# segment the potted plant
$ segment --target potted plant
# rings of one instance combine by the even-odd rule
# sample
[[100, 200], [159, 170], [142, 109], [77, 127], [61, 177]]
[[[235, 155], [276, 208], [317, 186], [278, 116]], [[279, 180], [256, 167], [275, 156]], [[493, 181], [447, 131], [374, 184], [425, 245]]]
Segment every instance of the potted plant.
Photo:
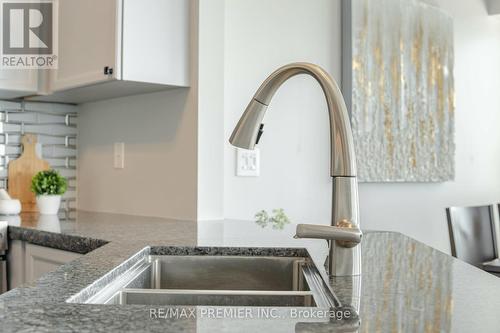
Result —
[[33, 177], [31, 189], [36, 195], [37, 204], [40, 214], [47, 215], [54, 215], [58, 213], [62, 195], [66, 192], [67, 186], [67, 180], [55, 170], [48, 170], [46, 171], [42, 171], [38, 173]]

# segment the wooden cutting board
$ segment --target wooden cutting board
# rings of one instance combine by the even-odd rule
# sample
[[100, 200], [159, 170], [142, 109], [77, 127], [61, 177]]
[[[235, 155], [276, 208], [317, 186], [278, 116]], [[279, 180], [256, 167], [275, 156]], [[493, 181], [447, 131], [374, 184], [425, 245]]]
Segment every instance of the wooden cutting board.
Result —
[[37, 136], [33, 134], [24, 134], [21, 140], [23, 147], [23, 154], [17, 159], [9, 162], [8, 171], [8, 191], [11, 197], [20, 200], [22, 207], [22, 212], [38, 212], [35, 195], [31, 190], [31, 184], [33, 176], [40, 171], [51, 169], [49, 163], [39, 158], [36, 153]]

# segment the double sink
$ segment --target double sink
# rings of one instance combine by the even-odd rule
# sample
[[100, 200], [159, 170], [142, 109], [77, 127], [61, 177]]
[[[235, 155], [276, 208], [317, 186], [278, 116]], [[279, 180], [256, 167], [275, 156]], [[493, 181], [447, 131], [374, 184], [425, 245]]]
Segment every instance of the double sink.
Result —
[[[234, 255], [234, 250], [232, 255], [153, 255], [148, 247], [142, 251], [140, 256], [135, 256], [113, 270], [87, 288], [70, 298], [67, 302], [95, 304], [137, 305], [190, 306], [245, 306], [268, 307], [336, 307], [339, 303], [306, 251], [302, 249], [304, 256], [287, 256], [285, 252], [282, 256], [268, 255]], [[266, 253], [272, 253], [271, 249]]]

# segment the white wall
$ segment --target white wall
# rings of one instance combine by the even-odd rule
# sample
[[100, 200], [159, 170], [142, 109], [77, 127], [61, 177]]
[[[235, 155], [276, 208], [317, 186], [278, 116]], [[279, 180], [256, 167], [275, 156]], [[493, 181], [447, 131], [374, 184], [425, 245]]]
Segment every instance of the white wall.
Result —
[[[444, 207], [451, 205], [470, 205], [500, 202], [500, 94], [500, 22], [498, 18], [488, 17], [483, 0], [439, 0], [439, 5], [455, 17], [456, 77], [456, 178], [454, 182], [438, 184], [360, 184], [361, 221], [363, 228], [399, 231], [449, 253], [449, 243]], [[284, 86], [273, 101], [265, 118], [266, 130], [261, 141], [261, 176], [257, 178], [239, 178], [234, 176], [234, 150], [226, 143], [225, 154], [225, 216], [231, 218], [252, 219], [257, 210], [283, 207], [294, 222], [329, 223], [331, 192], [328, 171], [329, 163], [328, 118], [321, 91], [311, 78], [295, 78]], [[265, 77], [277, 67], [292, 61], [310, 61], [323, 66], [335, 79], [340, 80], [340, 0], [232, 0], [226, 2], [225, 117], [225, 136], [229, 137], [233, 127], [253, 94]]]
[[[192, 220], [196, 219], [197, 209], [197, 146], [196, 108], [192, 105], [195, 102], [188, 89], [178, 89], [170, 91], [115, 99], [81, 105], [79, 117], [79, 159], [78, 163], [79, 209], [103, 212], [110, 212], [137, 215], [167, 217]], [[125, 142], [125, 169], [113, 169], [113, 142]]]
[[198, 207], [197, 216], [198, 220], [222, 219], [224, 215], [223, 207], [224, 203], [223, 189], [224, 175], [224, 144], [225, 140], [224, 135], [224, 26], [225, 0], [205, 0], [199, 2], [199, 46], [198, 61], [199, 65], [198, 86], [198, 197]]
[[[233, 148], [226, 143], [225, 158], [225, 217], [251, 219], [258, 210], [284, 207], [294, 221], [317, 223], [329, 223], [330, 198], [328, 113], [321, 89], [311, 77], [295, 77], [283, 86], [274, 99], [265, 117], [265, 130], [259, 146], [261, 150], [261, 175], [257, 178], [245, 178], [235, 177], [235, 153]], [[321, 65], [336, 78], [340, 79], [340, 35], [336, 31], [340, 25], [340, 8], [337, 1], [325, 0], [235, 0], [226, 2], [226, 22], [225, 135], [228, 139], [234, 126], [253, 95], [266, 76], [282, 65], [296, 61], [307, 61]]]

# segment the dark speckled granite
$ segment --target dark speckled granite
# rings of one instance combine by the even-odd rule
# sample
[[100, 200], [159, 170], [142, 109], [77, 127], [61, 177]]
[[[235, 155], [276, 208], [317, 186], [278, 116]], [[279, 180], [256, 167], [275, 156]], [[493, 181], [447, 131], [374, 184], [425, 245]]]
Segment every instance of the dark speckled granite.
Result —
[[49, 247], [62, 250], [83, 254], [90, 252], [108, 243], [107, 241], [87, 237], [83, 237], [75, 235], [67, 235], [59, 233], [55, 233], [33, 229], [26, 229], [19, 227], [11, 226], [9, 229], [9, 238], [13, 240], [23, 240], [32, 244]]
[[150, 250], [152, 255], [174, 255], [178, 256], [183, 255], [199, 255], [222, 256], [266, 256], [289, 257], [308, 257], [309, 255], [305, 249], [283, 248], [266, 248], [252, 247], [254, 248], [244, 247], [233, 248], [227, 247], [154, 247]]
[[[79, 212], [75, 220], [63, 220], [51, 223], [39, 223], [35, 216], [23, 216], [21, 220], [14, 220], [9, 230], [11, 239], [21, 239], [41, 245], [88, 254], [42, 277], [36, 283], [18, 288], [0, 296], [0, 332], [271, 332], [324, 332], [353, 331], [348, 321], [336, 321], [330, 324], [320, 323], [305, 319], [297, 324], [286, 317], [282, 319], [213, 319], [204, 317], [179, 319], [151, 319], [149, 306], [127, 306], [70, 304], [65, 301], [147, 246], [157, 246], [280, 247], [307, 248], [318, 264], [324, 261], [327, 249], [326, 242], [319, 240], [293, 240], [294, 226], [290, 225], [281, 230], [263, 229], [251, 222], [233, 221], [190, 222], [109, 214]], [[343, 304], [359, 310], [361, 325], [356, 331], [364, 332], [497, 332], [500, 325], [500, 279], [404, 236], [396, 233], [365, 233], [363, 244], [363, 276], [331, 279], [331, 286]], [[168, 247], [155, 250], [159, 252], [168, 251], [182, 254], [187, 250]], [[219, 249], [208, 249], [209, 254], [221, 253]]]

